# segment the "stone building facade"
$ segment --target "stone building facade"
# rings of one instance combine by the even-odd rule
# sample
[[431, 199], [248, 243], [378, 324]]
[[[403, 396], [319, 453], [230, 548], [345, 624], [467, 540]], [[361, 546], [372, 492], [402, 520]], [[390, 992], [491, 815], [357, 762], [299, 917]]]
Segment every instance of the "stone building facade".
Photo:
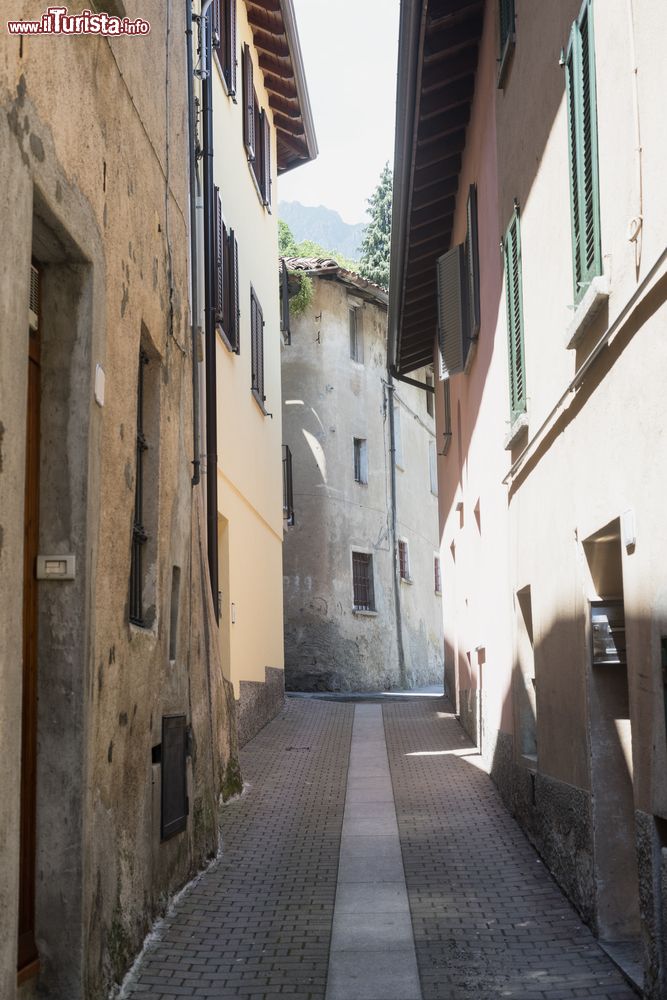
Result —
[[502, 792], [563, 888], [619, 962], [651, 998], [667, 996], [664, 920], [667, 878], [666, 594], [660, 554], [664, 545], [663, 472], [655, 457], [661, 447], [665, 410], [662, 373], [665, 363], [667, 201], [662, 175], [666, 139], [656, 99], [667, 27], [660, 2], [604, 1], [503, 2], [483, 4], [442, 3], [422, 17], [422, 2], [403, 12], [399, 59], [399, 100], [389, 357], [405, 374], [432, 357], [446, 378], [439, 382], [436, 410], [438, 440], [452, 443], [439, 462], [446, 684], [462, 721], [482, 751]]
[[[283, 701], [281, 547], [280, 321], [276, 222], [269, 209], [278, 174], [316, 155], [292, 0], [228, 0], [180, 5], [109, 0], [104, 13], [151, 29], [91, 35], [0, 31], [0, 220], [4, 237], [0, 253], [0, 743], [3, 762], [0, 803], [0, 995], [4, 999], [98, 1000], [120, 981], [167, 900], [219, 850], [219, 801], [242, 788], [236, 748], [277, 711]], [[244, 560], [252, 544], [270, 568], [261, 602]], [[2, 17], [42, 20], [43, 6], [10, 0]], [[282, 70], [269, 86], [263, 79], [278, 48]], [[237, 601], [236, 638], [230, 638], [233, 602]]]
[[313, 297], [305, 313], [290, 320], [290, 341], [283, 351], [283, 438], [291, 466], [292, 498], [288, 504], [284, 556], [285, 655], [287, 687], [298, 690], [374, 690], [405, 688], [442, 682], [442, 632], [440, 596], [436, 589], [438, 540], [433, 397], [420, 388], [390, 379], [386, 362], [386, 292], [329, 261], [290, 259], [285, 262], [294, 282], [303, 274], [313, 282]]

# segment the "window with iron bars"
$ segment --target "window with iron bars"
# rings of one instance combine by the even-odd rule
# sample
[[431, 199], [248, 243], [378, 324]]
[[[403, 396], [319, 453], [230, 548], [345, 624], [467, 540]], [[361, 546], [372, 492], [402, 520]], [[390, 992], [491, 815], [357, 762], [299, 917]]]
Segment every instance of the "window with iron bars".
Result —
[[439, 556], [434, 556], [434, 588], [436, 594], [442, 594], [441, 575], [441, 569], [440, 560]]
[[375, 611], [375, 603], [373, 573], [373, 558], [371, 554], [359, 552], [352, 552], [353, 576], [353, 594], [354, 610], [361, 611]]
[[130, 582], [130, 600], [129, 617], [131, 622], [142, 627], [145, 626], [143, 600], [144, 570], [143, 564], [145, 548], [148, 536], [144, 526], [144, 471], [145, 455], [148, 449], [144, 428], [145, 369], [149, 362], [148, 354], [141, 348], [139, 357], [137, 413], [135, 507], [133, 525]]
[[283, 445], [283, 517], [288, 526], [293, 526], [295, 521], [293, 490], [292, 453], [287, 445]]
[[400, 579], [409, 582], [411, 578], [410, 579], [409, 557], [407, 540], [399, 540], [398, 543], [399, 567]]

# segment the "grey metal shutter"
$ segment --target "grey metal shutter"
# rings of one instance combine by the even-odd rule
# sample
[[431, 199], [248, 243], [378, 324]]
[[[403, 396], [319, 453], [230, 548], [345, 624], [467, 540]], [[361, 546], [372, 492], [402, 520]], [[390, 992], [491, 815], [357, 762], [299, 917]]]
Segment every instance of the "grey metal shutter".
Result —
[[466, 261], [465, 244], [460, 244], [438, 258], [436, 262], [438, 289], [438, 338], [440, 358], [440, 379], [464, 372], [470, 347], [469, 318], [469, 306], [470, 300]]
[[161, 839], [165, 840], [186, 829], [189, 806], [187, 794], [186, 758], [187, 740], [186, 715], [162, 717], [161, 778]]

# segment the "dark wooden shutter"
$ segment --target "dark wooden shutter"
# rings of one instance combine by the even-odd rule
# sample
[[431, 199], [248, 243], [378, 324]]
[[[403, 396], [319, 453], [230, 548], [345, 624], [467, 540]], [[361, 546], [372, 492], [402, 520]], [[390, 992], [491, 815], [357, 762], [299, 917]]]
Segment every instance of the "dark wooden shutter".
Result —
[[218, 187], [215, 187], [215, 282], [214, 291], [215, 323], [224, 329], [224, 248], [225, 242], [221, 200]]
[[281, 262], [280, 275], [281, 325], [281, 329], [285, 338], [285, 344], [290, 347], [291, 344], [290, 314], [289, 307], [289, 276], [287, 266], [284, 258]]
[[210, 10], [209, 23], [211, 27], [212, 35], [211, 43], [213, 52], [217, 55], [221, 66], [223, 65], [223, 43], [222, 28], [223, 24], [221, 6], [222, 0], [213, 0]]
[[235, 96], [237, 85], [237, 62], [236, 58], [237, 44], [237, 0], [226, 0], [225, 23], [225, 53], [224, 76], [228, 91], [231, 96]]
[[511, 420], [513, 421], [526, 410], [527, 400], [524, 349], [521, 259], [520, 226], [518, 210], [515, 212], [504, 239], [505, 274], [507, 306], [509, 370]]
[[269, 117], [265, 109], [261, 111], [262, 132], [262, 154], [263, 158], [262, 173], [262, 195], [264, 204], [269, 208], [271, 205], [271, 133]]
[[186, 764], [187, 736], [186, 719], [184, 715], [163, 717], [162, 724], [161, 773], [161, 838], [165, 840], [186, 829], [188, 810]]
[[255, 99], [253, 75], [253, 65], [249, 45], [245, 42], [243, 52], [243, 91], [244, 113], [244, 141], [248, 157], [254, 160], [256, 147], [255, 124]]
[[264, 388], [264, 337], [263, 330], [264, 324], [262, 310], [253, 289], [251, 287], [251, 360], [252, 390], [262, 407], [265, 401]]
[[235, 353], [240, 354], [240, 311], [239, 288], [238, 257], [238, 246], [234, 231], [230, 228], [228, 239], [228, 263], [230, 295], [229, 300], [229, 327], [228, 338]]
[[476, 185], [470, 185], [467, 206], [466, 260], [470, 293], [469, 324], [469, 335], [472, 340], [478, 336], [481, 322], [480, 311], [480, 286], [477, 193]]

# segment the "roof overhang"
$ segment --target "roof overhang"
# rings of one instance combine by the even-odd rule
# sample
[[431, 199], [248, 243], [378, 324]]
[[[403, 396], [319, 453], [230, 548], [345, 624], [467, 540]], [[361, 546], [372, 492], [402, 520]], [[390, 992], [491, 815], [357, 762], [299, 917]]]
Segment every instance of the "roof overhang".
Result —
[[293, 4], [293, 0], [246, 0], [248, 18], [253, 34], [253, 38], [273, 114], [277, 137], [278, 172], [283, 173], [301, 164], [316, 159], [318, 149]]
[[450, 245], [461, 161], [473, 99], [485, 0], [401, 0], [398, 64], [396, 140], [395, 150], [388, 339], [389, 364], [402, 374], [432, 363], [437, 326], [437, 295], [436, 260]]
[[283, 258], [288, 271], [300, 271], [311, 277], [337, 281], [345, 285], [357, 296], [366, 301], [370, 301], [386, 307], [388, 303], [388, 295], [385, 289], [355, 273], [342, 267], [332, 258], [288, 258]]

